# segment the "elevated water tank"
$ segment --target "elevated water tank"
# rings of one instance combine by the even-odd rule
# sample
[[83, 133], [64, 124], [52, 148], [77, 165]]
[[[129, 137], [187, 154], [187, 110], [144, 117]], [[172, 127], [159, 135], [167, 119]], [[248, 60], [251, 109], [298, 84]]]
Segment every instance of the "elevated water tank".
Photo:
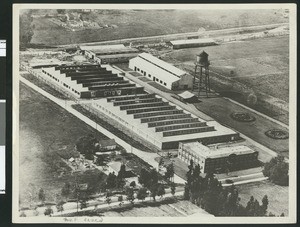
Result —
[[201, 53], [196, 56], [196, 64], [203, 66], [208, 66], [210, 64], [208, 58], [209, 55], [204, 51], [201, 52]]

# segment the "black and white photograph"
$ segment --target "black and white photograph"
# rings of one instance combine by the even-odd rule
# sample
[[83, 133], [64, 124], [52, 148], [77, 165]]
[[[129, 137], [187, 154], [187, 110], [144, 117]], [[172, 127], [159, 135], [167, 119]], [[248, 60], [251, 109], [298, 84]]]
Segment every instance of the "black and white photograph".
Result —
[[294, 223], [296, 219], [296, 4], [77, 4], [13, 4], [13, 223], [188, 223]]

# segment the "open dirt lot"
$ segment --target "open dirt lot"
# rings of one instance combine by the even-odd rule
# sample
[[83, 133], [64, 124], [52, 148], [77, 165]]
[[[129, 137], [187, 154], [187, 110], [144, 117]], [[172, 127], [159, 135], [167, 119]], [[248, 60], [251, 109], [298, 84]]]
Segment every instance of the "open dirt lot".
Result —
[[[74, 147], [76, 140], [80, 137], [91, 133], [100, 139], [106, 137], [90, 127], [49, 100], [27, 87], [21, 83], [20, 86], [20, 148], [19, 155], [20, 161], [19, 165], [20, 183], [20, 199], [22, 204], [28, 202], [31, 193], [34, 201], [36, 199], [39, 188], [43, 188], [46, 194], [46, 200], [51, 201], [55, 200], [55, 195], [60, 192], [65, 182], [75, 183], [75, 175], [71, 175], [71, 168], [63, 162], [61, 158], [68, 158], [76, 154]], [[82, 183], [90, 182], [93, 190], [96, 190], [98, 184], [105, 175], [99, 171], [84, 172], [84, 176], [80, 174], [77, 177], [78, 181]]]
[[[274, 37], [238, 42], [226, 43], [221, 45], [215, 46], [175, 50], [170, 53], [163, 56], [164, 60], [170, 61], [184, 68], [193, 70], [196, 54], [199, 54], [203, 50], [208, 53], [211, 65], [210, 66], [211, 71], [212, 71], [240, 82], [246, 85], [251, 90], [262, 92], [282, 100], [288, 103], [289, 85], [289, 37], [285, 36], [280, 37]], [[212, 74], [212, 80], [214, 75]]]
[[113, 211], [108, 211], [103, 213], [104, 216], [117, 217], [157, 217], [165, 216], [170, 217], [180, 217], [192, 215], [197, 215], [198, 217], [205, 216], [210, 216], [207, 212], [188, 201], [183, 201], [179, 200], [179, 201], [170, 202], [167, 204], [155, 204], [147, 203], [148, 206], [145, 206], [141, 205], [141, 206], [129, 209], [119, 212]]
[[287, 187], [279, 186], [272, 183], [268, 181], [264, 181], [262, 182], [258, 182], [241, 185], [236, 186], [239, 192], [239, 196], [241, 199], [241, 204], [246, 205], [252, 194], [261, 204], [261, 201], [264, 195], [267, 195], [269, 201], [268, 212], [271, 212], [276, 215], [282, 215], [280, 214], [284, 212], [285, 216], [288, 216], [288, 208], [289, 194], [288, 192], [289, 188]]

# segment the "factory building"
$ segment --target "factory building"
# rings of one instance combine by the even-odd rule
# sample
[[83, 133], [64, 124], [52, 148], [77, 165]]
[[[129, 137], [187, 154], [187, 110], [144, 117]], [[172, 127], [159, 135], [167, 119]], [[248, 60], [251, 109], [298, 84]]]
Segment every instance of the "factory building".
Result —
[[188, 164], [190, 163], [190, 160], [193, 160], [194, 164], [199, 164], [201, 171], [205, 173], [209, 172], [218, 173], [223, 173], [228, 171], [232, 171], [251, 168], [259, 166], [258, 156], [258, 152], [253, 150], [248, 147], [243, 145], [235, 146], [231, 146], [223, 147], [219, 148], [215, 146], [213, 147], [206, 146], [198, 142], [186, 143], [179, 142], [178, 158]]
[[100, 64], [117, 63], [122, 63], [130, 61], [128, 60], [137, 56], [139, 51], [135, 48], [127, 47], [122, 44], [117, 44], [115, 45], [95, 45], [93, 46], [89, 45], [83, 46], [79, 46], [79, 48], [85, 56], [96, 61], [96, 62]]
[[117, 96], [144, 93], [144, 88], [124, 78], [120, 72], [109, 65], [66, 65], [64, 66], [59, 66], [41, 69], [41, 74], [47, 79], [66, 90], [75, 96], [79, 98], [89, 98], [102, 97]]
[[223, 126], [214, 121], [205, 121], [159, 96], [154, 94], [150, 94], [145, 92], [146, 93], [132, 95], [128, 95], [95, 100], [92, 104], [95, 110], [105, 114], [116, 121], [123, 126], [136, 133], [140, 136], [160, 149], [178, 149], [179, 143], [184, 141], [186, 142], [197, 141], [207, 144], [232, 141], [239, 139], [239, 134], [230, 129]]
[[206, 38], [208, 39], [194, 39], [178, 40], [170, 41], [170, 43], [173, 49], [191, 48], [196, 47], [201, 47], [208, 46], [217, 45], [216, 41], [212, 40], [214, 39]]
[[129, 64], [129, 68], [143, 75], [153, 81], [171, 90], [191, 89], [193, 85], [193, 80], [192, 76], [176, 67], [155, 57], [150, 54], [146, 53], [140, 53], [136, 58], [130, 59]]

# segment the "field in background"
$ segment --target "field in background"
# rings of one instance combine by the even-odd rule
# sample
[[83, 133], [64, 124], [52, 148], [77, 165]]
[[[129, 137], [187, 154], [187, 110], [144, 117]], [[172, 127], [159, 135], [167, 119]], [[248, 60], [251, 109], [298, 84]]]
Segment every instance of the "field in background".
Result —
[[265, 92], [270, 95], [288, 102], [289, 86], [289, 37], [284, 36], [282, 37], [272, 37], [246, 41], [227, 43], [221, 45], [215, 46], [204, 47], [175, 50], [168, 54], [162, 56], [164, 60], [170, 61], [182, 67], [190, 69], [194, 69], [194, 62], [197, 54], [204, 50], [209, 54], [210, 66], [211, 71], [218, 73], [243, 83], [255, 91]]
[[[234, 13], [230, 10], [169, 10], [96, 10], [88, 14], [83, 14], [83, 19], [96, 22], [101, 26], [111, 25], [115, 28], [90, 29], [79, 31], [73, 31], [59, 26], [53, 23], [47, 18], [35, 18], [33, 24], [35, 25], [34, 34], [31, 43], [42, 43], [48, 45], [73, 44], [85, 42], [90, 42], [112, 40], [170, 34], [189, 32], [196, 32], [199, 28], [203, 28], [207, 30], [230, 28], [245, 26], [271, 24], [288, 22], [288, 19], [283, 17], [282, 11], [278, 10], [235, 10]], [[44, 15], [48, 13], [55, 14], [56, 10], [40, 10], [40, 14]]]
[[216, 46], [194, 48], [175, 50], [166, 54], [161, 53], [162, 59], [172, 63], [192, 73], [194, 69], [195, 56], [204, 50], [209, 54], [211, 74], [210, 75], [212, 87], [216, 92], [236, 92], [241, 94], [240, 97], [236, 97], [238, 101], [247, 105], [247, 98], [250, 93], [255, 94], [258, 100], [257, 105], [253, 107], [258, 110], [287, 124], [288, 124], [289, 81], [289, 36], [282, 36], [280, 37], [274, 37], [238, 42], [227, 43]]
[[[77, 139], [88, 134], [93, 134], [99, 139], [107, 137], [101, 134], [60, 107], [51, 101], [39, 94], [24, 85], [20, 84], [20, 157], [19, 171], [20, 177], [20, 193], [21, 203], [29, 202], [30, 193], [36, 198], [39, 188], [43, 188], [46, 194], [46, 200], [55, 201], [55, 195], [60, 192], [65, 182], [69, 182], [73, 184], [76, 176], [71, 174], [71, 169], [62, 161], [61, 157], [68, 158], [75, 154], [74, 147]], [[93, 170], [77, 175], [78, 183], [90, 183], [95, 189], [100, 185], [102, 180], [105, 175], [97, 170]]]

